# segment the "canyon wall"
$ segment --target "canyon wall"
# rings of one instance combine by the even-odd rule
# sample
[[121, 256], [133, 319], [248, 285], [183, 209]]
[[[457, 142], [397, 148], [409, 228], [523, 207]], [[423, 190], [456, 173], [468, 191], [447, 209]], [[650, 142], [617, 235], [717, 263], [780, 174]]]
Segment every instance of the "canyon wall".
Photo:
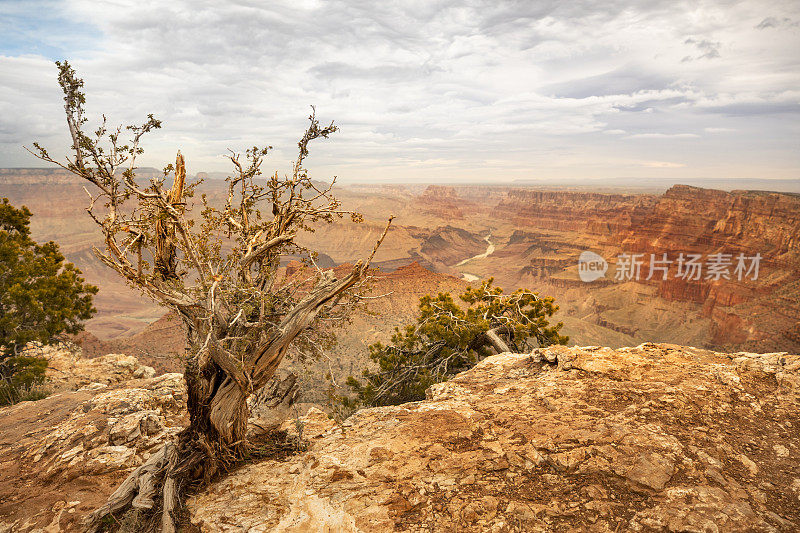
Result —
[[[571, 290], [578, 294], [567, 294], [565, 301], [601, 295], [624, 290], [625, 281], [645, 286], [652, 292], [651, 305], [659, 305], [658, 300], [696, 305], [698, 318], [710, 320], [706, 345], [755, 349], [797, 349], [796, 339], [800, 324], [800, 195], [751, 191], [717, 191], [676, 184], [661, 196], [586, 193], [582, 192], [510, 190], [491, 212], [494, 223], [510, 218], [512, 226], [493, 257], [486, 260], [482, 270], [484, 276], [491, 273], [510, 286], [527, 284], [547, 288], [551, 293], [562, 294]], [[577, 270], [579, 254], [585, 250], [593, 250], [610, 262], [605, 278], [589, 283], [580, 282]], [[641, 270], [638, 279], [615, 280], [619, 254], [624, 254], [640, 254]], [[676, 276], [679, 255], [699, 254], [705, 268], [697, 280]], [[728, 264], [722, 277], [711, 275], [707, 263], [712, 254], [722, 254]], [[755, 255], [759, 257], [759, 273], [742, 271], [741, 277], [735, 270], [740, 253], [746, 259], [745, 266], [749, 268]], [[671, 261], [665, 280], [661, 271], [654, 270], [650, 281], [650, 256]], [[628, 330], [636, 329], [637, 324], [618, 324]]]
[[[355, 185], [335, 189], [344, 207], [364, 213], [366, 221], [360, 225], [347, 221], [321, 226], [299, 237], [302, 243], [320, 252], [327, 266], [351, 262], [369, 254], [390, 213], [397, 217], [373, 263], [387, 273], [414, 262], [440, 274], [472, 280], [494, 277], [496, 284], [510, 290], [523, 286], [555, 297], [561, 308], [559, 315], [574, 343], [620, 346], [646, 341], [671, 341], [717, 348], [763, 351], [800, 349], [800, 220], [800, 195], [751, 191], [721, 191], [676, 185], [660, 195], [481, 185]], [[35, 169], [0, 170], [0, 194], [18, 205], [27, 204], [34, 213], [32, 228], [36, 239], [59, 241], [66, 255], [101, 289], [96, 301], [101, 313], [89, 323], [88, 330], [103, 339], [135, 336], [164, 312], [127, 286], [94, 258], [91, 248], [100, 238], [84, 211], [86, 198], [81, 186], [63, 171]], [[738, 280], [730, 264], [729, 279], [686, 279], [676, 276], [676, 261], [680, 253], [707, 256], [717, 253], [760, 257], [758, 278]], [[578, 258], [584, 250], [594, 251], [609, 262], [605, 277], [586, 284], [579, 279]], [[640, 279], [614, 279], [621, 253], [641, 254]], [[672, 262], [667, 280], [656, 274], [648, 281], [650, 253], [660, 258], [665, 252]], [[209, 179], [200, 186], [212, 202], [223, 202], [225, 182]], [[397, 318], [411, 321], [415, 302], [410, 302], [411, 315]]]

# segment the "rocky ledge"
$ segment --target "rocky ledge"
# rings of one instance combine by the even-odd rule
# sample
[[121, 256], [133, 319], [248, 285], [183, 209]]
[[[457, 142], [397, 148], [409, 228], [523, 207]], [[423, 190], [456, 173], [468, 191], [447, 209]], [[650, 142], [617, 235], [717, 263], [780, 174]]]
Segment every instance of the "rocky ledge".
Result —
[[185, 422], [185, 392], [182, 374], [165, 374], [155, 377], [153, 368], [141, 364], [133, 357], [120, 354], [111, 354], [91, 359], [81, 358], [78, 353], [62, 348], [44, 348], [40, 353], [50, 361], [47, 372], [50, 387], [56, 392], [47, 398], [33, 402], [23, 402], [0, 410], [0, 533], [78, 531], [82, 517], [101, 504], [132, 469], [140, 465], [167, 439], [173, 438]]
[[786, 354], [723, 354], [666, 344], [646, 344], [626, 349], [554, 347], [532, 355], [504, 354], [490, 357], [471, 370], [429, 389], [427, 401], [358, 411], [340, 427], [313, 410], [303, 420], [303, 434], [310, 441], [308, 450], [283, 462], [267, 461], [245, 467], [188, 501], [193, 521], [204, 531], [701, 531], [796, 531], [800, 526], [800, 357]]
[[[306, 450], [281, 461], [268, 460], [244, 466], [189, 499], [187, 506], [192, 520], [203, 532], [313, 531], [703, 531], [797, 531], [800, 524], [800, 356], [784, 354], [725, 354], [667, 344], [644, 344], [633, 349], [551, 347], [528, 355], [502, 354], [485, 359], [473, 369], [430, 389], [426, 401], [359, 411], [339, 426], [318, 409], [283, 425], [307, 441]], [[86, 387], [0, 410], [0, 531], [76, 531], [81, 517], [100, 504], [123, 478], [184, 423], [182, 376], [169, 374], [153, 378], [130, 361], [115, 356], [90, 365], [132, 379], [119, 383], [95, 373]], [[72, 365], [62, 366], [70, 383]]]
[[156, 371], [151, 367], [143, 364], [135, 357], [128, 355], [116, 353], [110, 353], [95, 358], [84, 357], [81, 351], [71, 350], [64, 346], [40, 347], [38, 355], [48, 360], [47, 374], [48, 384], [57, 391], [78, 389], [85, 388], [98, 390], [111, 385], [130, 382], [130, 380], [155, 377]]

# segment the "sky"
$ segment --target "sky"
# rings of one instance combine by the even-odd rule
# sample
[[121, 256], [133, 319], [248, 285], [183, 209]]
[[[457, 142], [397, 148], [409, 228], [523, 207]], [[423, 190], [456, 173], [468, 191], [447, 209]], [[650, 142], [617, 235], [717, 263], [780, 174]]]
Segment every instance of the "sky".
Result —
[[287, 172], [313, 104], [322, 123], [334, 120], [341, 131], [312, 145], [308, 165], [314, 177], [358, 181], [509, 182], [526, 179], [554, 184], [571, 180], [645, 179], [687, 183], [694, 179], [769, 179], [800, 184], [800, 3], [796, 1], [515, 1], [364, 1], [149, 0], [0, 0], [0, 167], [44, 166], [23, 149], [36, 141], [65, 156], [70, 145], [53, 61], [67, 58], [85, 81], [88, 114], [94, 121], [104, 113], [112, 124], [139, 123], [151, 112], [163, 121], [163, 128], [145, 139], [141, 165], [162, 168], [182, 150], [189, 172], [230, 170], [224, 154], [256, 145], [274, 146], [264, 168]]

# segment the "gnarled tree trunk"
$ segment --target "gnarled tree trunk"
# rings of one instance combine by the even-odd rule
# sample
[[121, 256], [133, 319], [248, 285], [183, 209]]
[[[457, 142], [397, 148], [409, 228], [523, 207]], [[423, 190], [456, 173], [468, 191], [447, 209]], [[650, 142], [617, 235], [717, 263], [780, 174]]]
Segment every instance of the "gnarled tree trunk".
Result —
[[[332, 193], [335, 180], [323, 187], [311, 179], [303, 165], [312, 139], [326, 138], [338, 129], [334, 124], [322, 128], [312, 112], [309, 126], [298, 143], [299, 152], [290, 174], [280, 178], [278, 172], [257, 184], [263, 160], [271, 147], [247, 149], [244, 161], [233, 151], [229, 157], [236, 170], [227, 180], [228, 192], [224, 207], [215, 206], [203, 199], [203, 209], [193, 217], [187, 204], [199, 182], [186, 184], [186, 166], [178, 152], [172, 188], [165, 188], [165, 178], [153, 178], [147, 186], [136, 180], [135, 172], [142, 136], [162, 126], [151, 114], [143, 124], [127, 126], [131, 141], [121, 142], [122, 127], [107, 131], [105, 119], [91, 136], [85, 130], [83, 82], [67, 62], [57, 62], [74, 157], [60, 163], [35, 143], [36, 156], [73, 173], [92, 185], [87, 212], [103, 233], [105, 250], [93, 249], [100, 260], [148, 296], [179, 315], [187, 330], [188, 351], [185, 374], [190, 422], [174, 443], [168, 443], [134, 472], [87, 521], [88, 530], [97, 530], [106, 516], [130, 508], [147, 511], [151, 519], [161, 512], [159, 523], [148, 526], [174, 532], [180, 493], [192, 482], [207, 481], [243, 456], [247, 445], [248, 396], [263, 387], [274, 374], [292, 342], [309, 326], [323, 309], [333, 305], [363, 277], [370, 262], [389, 229], [388, 223], [366, 263], [358, 262], [345, 277], [337, 280], [332, 272], [316, 273], [300, 290], [296, 285], [282, 286], [278, 274], [281, 256], [308, 250], [294, 241], [299, 231], [310, 230], [315, 222], [329, 222], [348, 214], [356, 222], [363, 220], [358, 213], [344, 210]], [[306, 294], [298, 303], [296, 294]], [[271, 215], [261, 208], [270, 207]]]
[[[348, 275], [339, 280], [334, 277], [332, 272], [324, 272], [322, 281], [288, 313], [270, 338], [243, 358], [239, 363], [224, 359], [228, 354], [218, 354], [212, 346], [209, 358], [193, 357], [188, 360], [184, 376], [188, 388], [187, 408], [191, 423], [179, 435], [177, 443], [166, 445], [143, 465], [135, 470], [110, 498], [108, 502], [89, 516], [86, 523], [89, 531], [97, 531], [105, 516], [128, 507], [153, 510], [160, 506], [162, 512], [161, 531], [174, 531], [176, 518], [174, 514], [181, 490], [189, 484], [199, 482], [206, 483], [242, 457], [247, 447], [246, 437], [248, 416], [247, 400], [249, 395], [263, 387], [274, 375], [293, 340], [312, 323], [321, 310], [358, 282], [366, 272], [366, 265], [359, 262]], [[152, 496], [162, 494], [161, 504]]]

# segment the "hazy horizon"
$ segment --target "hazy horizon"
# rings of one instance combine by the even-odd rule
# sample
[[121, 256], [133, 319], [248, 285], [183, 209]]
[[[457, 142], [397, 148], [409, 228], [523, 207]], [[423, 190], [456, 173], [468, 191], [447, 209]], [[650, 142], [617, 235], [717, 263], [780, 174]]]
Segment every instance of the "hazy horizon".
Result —
[[[405, 180], [401, 178], [368, 178], [344, 180], [337, 179], [337, 183], [344, 186], [373, 185], [405, 185], [412, 186], [435, 185], [517, 187], [547, 188], [545, 189], [633, 190], [643, 192], [661, 192], [675, 185], [687, 185], [704, 188], [729, 191], [736, 190], [791, 193], [800, 194], [800, 180], [777, 178], [689, 178], [674, 180], [667, 178], [628, 177], [604, 178], [589, 178], [573, 177], [518, 179], [507, 181], [490, 180], [478, 181], [441, 180], [421, 178], [414, 180]], [[201, 174], [213, 181], [224, 180], [229, 173], [199, 170], [189, 171], [189, 176], [194, 178]], [[18, 171], [56, 170], [66, 172], [57, 167], [0, 167], [0, 172]], [[156, 173], [161, 172], [153, 166], [138, 169], [143, 173]]]

